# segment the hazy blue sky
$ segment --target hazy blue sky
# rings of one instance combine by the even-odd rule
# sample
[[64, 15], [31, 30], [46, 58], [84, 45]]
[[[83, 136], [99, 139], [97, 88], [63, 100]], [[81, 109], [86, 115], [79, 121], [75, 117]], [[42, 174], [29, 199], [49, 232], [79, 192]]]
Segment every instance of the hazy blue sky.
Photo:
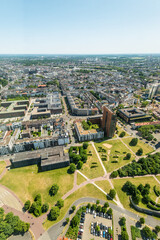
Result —
[[97, 54], [120, 53], [160, 53], [160, 0], [0, 0], [0, 53], [6, 53], [10, 54], [15, 53], [35, 53], [39, 54], [43, 53], [58, 54]]

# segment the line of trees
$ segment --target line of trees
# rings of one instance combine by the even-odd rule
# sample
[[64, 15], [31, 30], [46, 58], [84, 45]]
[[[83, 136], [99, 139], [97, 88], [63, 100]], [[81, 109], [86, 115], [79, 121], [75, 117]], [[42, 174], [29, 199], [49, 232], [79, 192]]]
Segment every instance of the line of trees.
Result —
[[134, 159], [132, 162], [117, 170], [112, 172], [110, 176], [111, 178], [115, 178], [118, 176], [122, 177], [131, 176], [140, 176], [150, 174], [159, 174], [160, 172], [160, 153], [156, 153], [152, 155], [149, 155], [145, 158], [141, 158], [136, 162]]
[[87, 154], [88, 143], [84, 141], [83, 146], [77, 147], [78, 146], [72, 147], [74, 146], [70, 147], [69, 152], [70, 162], [71, 162], [69, 170], [70, 173], [74, 173], [76, 169], [77, 167], [77, 169], [81, 169], [83, 165], [83, 163], [85, 163], [86, 162], [88, 157]]
[[46, 203], [42, 204], [42, 201], [41, 194], [37, 194], [34, 199], [34, 202], [31, 204], [30, 200], [27, 200], [24, 205], [24, 210], [27, 211], [28, 209], [29, 213], [35, 214], [33, 215], [37, 217], [38, 217], [43, 213], [47, 212], [49, 208], [49, 207], [48, 203]]
[[17, 216], [13, 216], [15, 215], [11, 212], [5, 215], [4, 213], [4, 209], [2, 208], [0, 208], [0, 238], [1, 240], [5, 240], [9, 238], [10, 236], [14, 234], [14, 235], [23, 234], [29, 230], [30, 226], [31, 225], [20, 220], [21, 219]]

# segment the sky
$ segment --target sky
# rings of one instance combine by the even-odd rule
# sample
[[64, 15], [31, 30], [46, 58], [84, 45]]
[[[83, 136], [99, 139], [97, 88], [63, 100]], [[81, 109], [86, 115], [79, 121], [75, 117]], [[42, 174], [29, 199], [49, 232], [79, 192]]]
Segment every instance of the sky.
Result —
[[0, 0], [0, 54], [125, 54], [148, 53], [160, 53], [160, 0]]

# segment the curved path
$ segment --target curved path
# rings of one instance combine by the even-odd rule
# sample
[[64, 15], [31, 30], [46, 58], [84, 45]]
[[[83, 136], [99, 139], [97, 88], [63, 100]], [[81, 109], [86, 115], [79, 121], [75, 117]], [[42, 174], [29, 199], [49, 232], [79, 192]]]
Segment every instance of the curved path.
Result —
[[[69, 217], [70, 217], [69, 209], [66, 214], [62, 220], [51, 227], [38, 239], [41, 240], [57, 240], [58, 237], [62, 232], [65, 225], [65, 219]], [[139, 219], [139, 215], [136, 214], [132, 212], [122, 208], [112, 203], [109, 203], [109, 206], [114, 210], [122, 214], [124, 214], [129, 217], [135, 219], [137, 222]], [[84, 197], [86, 198], [81, 198], [77, 200], [73, 203], [72, 202], [71, 208], [74, 204], [77, 208], [77, 206], [88, 203], [96, 203], [97, 199], [96, 198]], [[159, 224], [158, 220], [150, 216], [148, 216], [145, 220], [146, 224], [152, 227], [155, 227], [155, 225]], [[100, 200], [100, 204], [102, 204], [102, 205], [106, 202], [102, 200]]]

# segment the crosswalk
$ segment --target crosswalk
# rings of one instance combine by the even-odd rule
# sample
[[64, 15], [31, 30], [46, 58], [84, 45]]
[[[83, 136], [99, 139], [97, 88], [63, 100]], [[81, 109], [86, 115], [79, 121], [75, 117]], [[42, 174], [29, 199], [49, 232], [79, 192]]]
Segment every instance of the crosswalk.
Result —
[[1, 206], [6, 205], [10, 207], [14, 208], [20, 211], [22, 211], [22, 207], [21, 205], [14, 195], [13, 195], [8, 191], [2, 187], [0, 187], [0, 207], [3, 207]]

